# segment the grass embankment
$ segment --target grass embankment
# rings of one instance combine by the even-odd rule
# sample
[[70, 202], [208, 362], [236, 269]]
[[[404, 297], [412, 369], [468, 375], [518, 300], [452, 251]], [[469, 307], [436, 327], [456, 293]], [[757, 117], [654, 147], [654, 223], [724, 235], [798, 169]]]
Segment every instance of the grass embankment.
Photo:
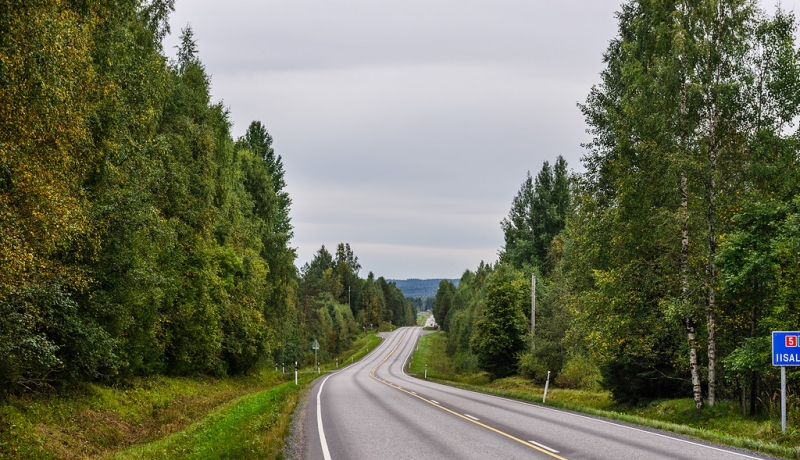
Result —
[[[298, 387], [294, 385], [293, 372], [282, 373], [266, 369], [254, 375], [222, 378], [198, 377], [150, 377], [131, 380], [126, 386], [117, 388], [94, 384], [84, 384], [67, 392], [56, 395], [12, 399], [0, 406], [0, 458], [19, 459], [80, 458], [274, 458], [278, 456], [290, 426], [291, 417], [302, 389], [317, 377], [311, 367], [302, 370]], [[382, 340], [373, 334], [354, 341], [352, 351], [340, 357], [340, 364], [359, 359], [371, 351]], [[335, 363], [325, 363], [323, 370], [335, 368]]]
[[[737, 402], [719, 401], [715, 407], [697, 411], [691, 398], [654, 401], [645, 406], [623, 406], [614, 403], [609, 392], [554, 388], [552, 381], [548, 391], [546, 405], [562, 408], [691, 436], [722, 444], [745, 448], [787, 458], [800, 458], [800, 430], [795, 426], [788, 426], [786, 434], [781, 433], [780, 421], [775, 416], [751, 417], [742, 416]], [[492, 381], [485, 373], [470, 375], [458, 374], [446, 352], [446, 333], [423, 335], [409, 366], [409, 372], [422, 378], [427, 363], [428, 379], [462, 388], [542, 404], [543, 387], [537, 386], [530, 380], [517, 376]]]

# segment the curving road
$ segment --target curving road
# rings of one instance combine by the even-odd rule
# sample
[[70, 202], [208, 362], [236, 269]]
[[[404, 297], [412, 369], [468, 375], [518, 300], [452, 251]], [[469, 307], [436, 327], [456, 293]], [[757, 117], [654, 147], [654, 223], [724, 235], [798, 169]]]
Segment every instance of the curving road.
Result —
[[304, 426], [306, 441], [306, 458], [311, 459], [510, 459], [530, 458], [545, 459], [741, 459], [770, 457], [676, 436], [665, 432], [621, 424], [603, 419], [449, 387], [405, 375], [404, 365], [414, 348], [422, 328], [399, 328], [391, 334], [369, 355], [360, 361], [318, 380], [311, 392]]

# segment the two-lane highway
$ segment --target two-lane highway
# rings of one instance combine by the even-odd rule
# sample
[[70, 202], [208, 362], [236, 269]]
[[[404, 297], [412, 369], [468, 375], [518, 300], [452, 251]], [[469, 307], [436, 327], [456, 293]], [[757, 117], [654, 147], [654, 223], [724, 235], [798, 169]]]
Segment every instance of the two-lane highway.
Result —
[[675, 436], [659, 431], [625, 425], [602, 419], [454, 388], [405, 375], [404, 367], [415, 346], [422, 328], [399, 328], [368, 356], [353, 365], [319, 379], [311, 393], [305, 423], [306, 459], [421, 459], [425, 458], [480, 459], [513, 459], [526, 458], [559, 459], [725, 459], [771, 458], [757, 454], [736, 450]]

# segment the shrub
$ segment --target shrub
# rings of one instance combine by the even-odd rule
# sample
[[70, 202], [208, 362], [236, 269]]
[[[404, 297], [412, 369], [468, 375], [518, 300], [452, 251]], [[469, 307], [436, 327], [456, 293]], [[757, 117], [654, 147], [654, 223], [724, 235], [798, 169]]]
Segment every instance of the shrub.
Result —
[[566, 364], [559, 375], [555, 380], [556, 385], [563, 388], [580, 389], [595, 391], [600, 390], [601, 376], [599, 368], [587, 358], [581, 355], [578, 355], [571, 358]]
[[518, 365], [517, 363], [518, 372], [521, 376], [537, 381], [543, 381], [546, 379], [547, 371], [546, 365], [542, 362], [532, 350], [528, 350], [518, 355]]
[[475, 354], [468, 352], [460, 352], [455, 354], [454, 359], [454, 365], [456, 372], [464, 374], [477, 374], [480, 370], [478, 358]]

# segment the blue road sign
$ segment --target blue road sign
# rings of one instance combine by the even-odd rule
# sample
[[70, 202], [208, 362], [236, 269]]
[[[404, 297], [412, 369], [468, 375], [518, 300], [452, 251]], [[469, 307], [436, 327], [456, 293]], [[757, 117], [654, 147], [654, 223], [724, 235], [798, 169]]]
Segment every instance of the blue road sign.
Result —
[[800, 332], [796, 331], [772, 331], [772, 362], [773, 366], [800, 366]]

